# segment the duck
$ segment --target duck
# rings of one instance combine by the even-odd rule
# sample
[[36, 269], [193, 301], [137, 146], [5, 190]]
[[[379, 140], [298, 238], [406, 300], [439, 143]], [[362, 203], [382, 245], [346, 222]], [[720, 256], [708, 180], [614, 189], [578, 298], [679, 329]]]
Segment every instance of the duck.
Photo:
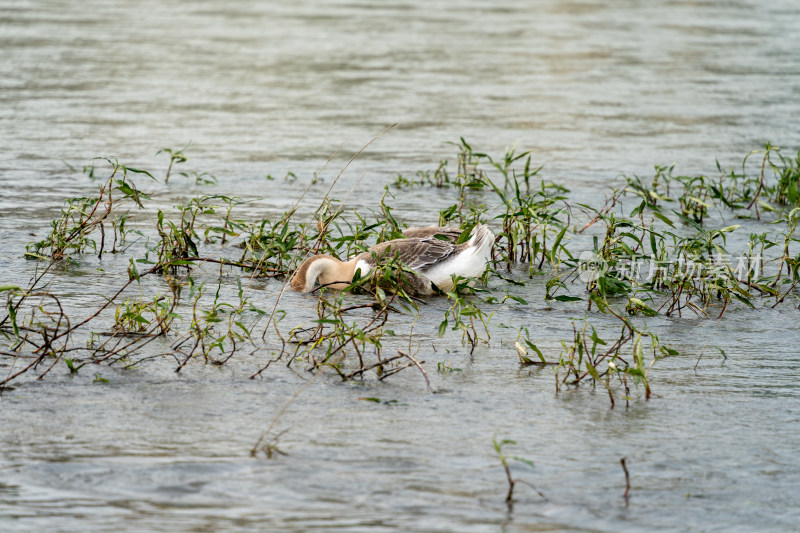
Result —
[[466, 242], [456, 244], [463, 231], [458, 228], [430, 226], [405, 229], [404, 237], [377, 244], [344, 262], [328, 254], [320, 254], [309, 257], [300, 265], [291, 281], [290, 287], [297, 292], [311, 292], [319, 285], [341, 290], [350, 285], [357, 271], [365, 278], [383, 258], [397, 257], [398, 261], [414, 272], [406, 274], [407, 288], [417, 296], [426, 296], [435, 294], [437, 290], [447, 292], [453, 289], [453, 274], [465, 278], [476, 278], [483, 273], [490, 259], [495, 237], [487, 225], [477, 224], [472, 230], [470, 238]]

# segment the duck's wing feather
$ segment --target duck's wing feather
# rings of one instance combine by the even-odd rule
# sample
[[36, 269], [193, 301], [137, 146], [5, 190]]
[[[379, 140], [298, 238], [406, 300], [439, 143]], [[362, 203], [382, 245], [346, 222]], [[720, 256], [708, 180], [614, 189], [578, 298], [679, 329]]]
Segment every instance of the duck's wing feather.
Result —
[[372, 247], [370, 251], [362, 255], [371, 256], [373, 252], [378, 259], [396, 257], [403, 264], [413, 270], [423, 270], [445, 260], [455, 252], [455, 247], [451, 242], [439, 240], [434, 237], [422, 238], [412, 238], [400, 239], [384, 242]]

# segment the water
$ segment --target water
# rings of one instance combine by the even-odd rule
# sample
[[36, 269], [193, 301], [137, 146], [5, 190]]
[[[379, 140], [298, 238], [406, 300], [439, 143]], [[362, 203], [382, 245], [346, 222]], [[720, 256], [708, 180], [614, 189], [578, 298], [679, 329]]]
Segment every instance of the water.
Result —
[[[796, 117], [800, 115], [800, 8], [793, 2], [629, 2], [436, 2], [372, 3], [296, 2], [290, 7], [265, 3], [85, 2], [79, 4], [0, 2], [0, 173], [4, 189], [0, 212], [2, 281], [27, 282], [33, 265], [21, 258], [26, 242], [43, 235], [64, 198], [90, 191], [96, 185], [67, 170], [62, 160], [80, 166], [96, 156], [118, 157], [131, 166], [162, 170], [167, 162], [156, 150], [190, 144], [188, 168], [212, 172], [221, 182], [213, 188], [196, 187], [175, 176], [168, 187], [152, 184], [156, 205], [165, 208], [200, 191], [236, 195], [250, 201], [240, 213], [250, 219], [282, 212], [339, 145], [344, 145], [311, 193], [307, 213], [349, 157], [391, 122], [398, 125], [365, 150], [347, 171], [336, 193], [340, 199], [363, 173], [364, 180], [347, 204], [360, 209], [375, 208], [384, 184], [455, 154], [448, 142], [463, 136], [479, 149], [497, 153], [510, 144], [533, 149], [546, 177], [572, 188], [572, 198], [597, 200], [619, 173], [650, 174], [653, 164], [677, 161], [680, 172], [715, 173], [715, 157], [726, 167], [770, 139], [790, 152], [800, 146]], [[421, 375], [409, 369], [383, 382], [345, 383], [325, 374], [299, 395], [279, 421], [286, 456], [253, 459], [248, 452], [268, 423], [310, 376], [275, 367], [260, 380], [247, 380], [266, 355], [238, 355], [222, 368], [192, 363], [177, 375], [171, 359], [157, 359], [130, 370], [90, 365], [72, 377], [58, 369], [41, 381], [22, 381], [0, 398], [0, 530], [102, 531], [121, 523], [136, 530], [306, 530], [314, 528], [383, 531], [695, 530], [788, 531], [800, 520], [796, 442], [800, 442], [797, 313], [793, 308], [730, 310], [721, 322], [662, 316], [647, 323], [683, 355], [658, 362], [651, 372], [655, 398], [610, 410], [605, 393], [584, 387], [555, 395], [552, 371], [519, 369], [513, 346], [517, 326], [526, 324], [540, 348], [556, 354], [582, 308], [543, 302], [541, 283], [520, 290], [532, 304], [497, 306], [490, 343], [470, 356], [455, 334], [439, 339], [435, 332], [447, 305], [437, 300], [426, 305], [415, 336], [436, 394], [427, 394]], [[124, 280], [125, 260], [106, 256], [102, 262], [90, 259], [52, 285], [77, 316]], [[430, 223], [452, 200], [447, 191], [410, 190], [391, 203], [405, 223]], [[505, 505], [506, 479], [491, 445], [493, 436], [517, 440], [507, 451], [535, 462], [533, 468], [515, 462], [514, 475], [537, 486], [547, 501], [520, 483], [512, 509]], [[299, 320], [313, 318], [314, 297], [289, 294], [280, 305]], [[270, 308], [280, 286], [268, 281], [257, 285], [256, 303]], [[629, 506], [623, 500], [622, 456], [627, 457], [632, 485]], [[301, 178], [289, 187], [281, 178], [291, 169]], [[436, 373], [437, 362], [462, 371]]]

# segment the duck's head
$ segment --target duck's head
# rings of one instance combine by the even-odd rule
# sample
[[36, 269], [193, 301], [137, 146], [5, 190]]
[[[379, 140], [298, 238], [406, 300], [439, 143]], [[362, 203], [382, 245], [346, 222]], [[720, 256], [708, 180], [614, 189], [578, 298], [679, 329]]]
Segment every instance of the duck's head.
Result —
[[301, 292], [310, 292], [319, 284], [340, 290], [348, 286], [353, 274], [347, 263], [344, 263], [332, 256], [323, 254], [310, 257], [301, 264], [291, 282], [291, 288], [296, 291]]

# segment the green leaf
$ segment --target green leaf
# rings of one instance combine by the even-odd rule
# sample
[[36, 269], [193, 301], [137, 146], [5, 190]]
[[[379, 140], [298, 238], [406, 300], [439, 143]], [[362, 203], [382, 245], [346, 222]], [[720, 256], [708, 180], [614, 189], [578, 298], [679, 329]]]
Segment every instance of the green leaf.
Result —
[[690, 196], [689, 199], [696, 203], [701, 205], [704, 207], [709, 208], [714, 207], [710, 204], [706, 202], [695, 197]]
[[724, 350], [718, 346], [715, 345], [714, 348], [715, 348], [719, 351], [722, 356], [724, 360], [727, 360], [727, 356]]
[[144, 193], [136, 189], [132, 188], [127, 184], [123, 181], [117, 179], [117, 189], [121, 191], [126, 196], [132, 199], [139, 207], [143, 207], [140, 198], [150, 199], [150, 197]]
[[533, 343], [526, 339], [524, 341], [528, 347], [532, 349], [537, 355], [539, 358], [541, 362], [546, 364], [546, 361], [540, 349]]
[[594, 366], [590, 361], [588, 357], [584, 360], [588, 371], [592, 378], [594, 378], [596, 381], [600, 381], [600, 377], [595, 367]]
[[186, 234], [185, 235], [185, 241], [188, 246], [191, 250], [195, 256], [199, 256], [199, 253], [197, 247], [193, 241], [188, 233]]
[[16, 320], [16, 308], [12, 304], [11, 299], [9, 299], [7, 307], [9, 315], [12, 325], [16, 340], [20, 338], [18, 326]]
[[534, 466], [534, 462], [528, 459], [523, 458], [518, 456], [513, 456], [510, 458], [516, 461], [521, 462], [533, 468]]
[[156, 180], [156, 178], [149, 172], [145, 170], [135, 168], [131, 167], [127, 167], [123, 166], [122, 168], [127, 171], [129, 171], [135, 173], [144, 174], [148, 176], [154, 180]]
[[637, 207], [633, 209], [629, 215], [629, 217], [634, 217], [641, 213], [648, 203], [644, 200], [637, 206]]
[[551, 249], [551, 262], [554, 262], [558, 248], [568, 228], [569, 227], [565, 225], [560, 232], [557, 237]]
[[476, 224], [466, 226], [468, 227], [463, 228], [462, 232], [457, 239], [455, 244], [462, 244], [468, 241], [472, 237], [471, 233], [473, 230]]
[[658, 312], [648, 306], [639, 298], [631, 297], [629, 300], [629, 305], [633, 305], [637, 310], [641, 310], [645, 315], [649, 316], [653, 316], [658, 315]]
[[681, 213], [675, 210], [671, 211], [680, 218], [684, 222], [692, 226], [699, 232], [704, 232], [702, 226], [693, 220], [687, 217]]
[[718, 231], [723, 232], [731, 232], [739, 228], [741, 226], [739, 225], [733, 225], [721, 229]]
[[594, 344], [601, 345], [606, 345], [607, 343], [597, 335], [596, 329], [592, 326], [592, 332], [590, 336], [590, 338], [593, 342]]
[[553, 300], [564, 302], [567, 302], [582, 301], [582, 298], [573, 296], [563, 295], [558, 295], [551, 298]]
[[325, 324], [342, 324], [342, 321], [338, 319], [332, 319], [322, 318], [324, 319], [319, 319], [311, 321], [314, 323]]
[[645, 374], [643, 370], [639, 368], [631, 367], [625, 368], [625, 372], [630, 375], [639, 377], [644, 378]]
[[518, 356], [520, 361], [520, 364], [525, 365], [530, 365], [534, 364], [534, 361], [530, 358], [518, 352]]

